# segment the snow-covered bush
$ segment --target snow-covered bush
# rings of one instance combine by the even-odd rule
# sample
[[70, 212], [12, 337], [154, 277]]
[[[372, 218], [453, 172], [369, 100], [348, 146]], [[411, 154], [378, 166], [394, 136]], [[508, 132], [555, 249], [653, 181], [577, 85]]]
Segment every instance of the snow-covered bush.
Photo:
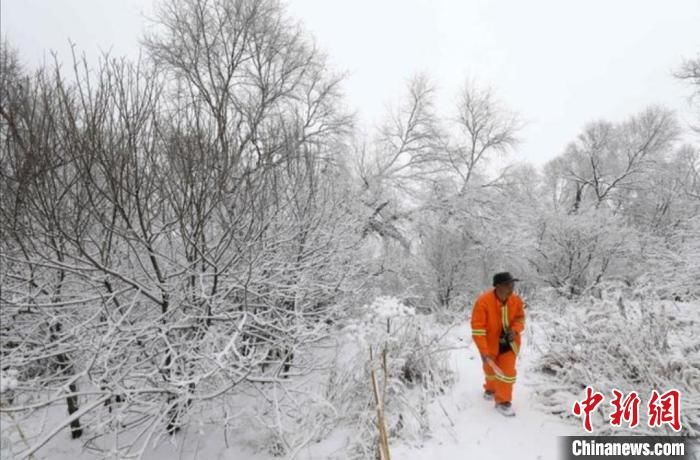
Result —
[[[633, 264], [638, 253], [637, 235], [621, 218], [603, 209], [592, 209], [572, 214], [554, 211], [541, 216], [534, 229], [536, 241], [534, 255], [531, 261], [539, 276], [547, 285], [556, 289], [562, 294], [568, 296], [583, 294], [600, 283], [615, 277], [634, 277], [643, 267]], [[636, 266], [636, 270], [629, 269]]]
[[354, 439], [348, 447], [352, 458], [373, 458], [377, 437], [375, 404], [371, 383], [370, 371], [374, 368], [382, 396], [387, 429], [391, 438], [397, 437], [418, 439], [428, 434], [430, 429], [426, 412], [427, 404], [432, 397], [446, 391], [453, 381], [453, 374], [446, 360], [446, 353], [441, 352], [442, 340], [446, 333], [446, 327], [436, 322], [433, 315], [416, 315], [413, 309], [404, 305], [395, 297], [379, 297], [372, 303], [360, 308], [356, 319], [346, 326], [342, 332], [345, 336], [337, 362], [336, 371], [328, 383], [329, 396], [339, 413], [343, 415], [341, 423], [353, 425]]
[[697, 281], [697, 269], [700, 259], [700, 216], [696, 216], [689, 219], [678, 221], [674, 227], [661, 236], [649, 235], [644, 239], [644, 270], [637, 283], [644, 294], [670, 300], [681, 300], [688, 301], [700, 299], [700, 285]]
[[390, 438], [420, 439], [429, 433], [427, 406], [432, 397], [445, 391], [452, 384], [453, 374], [446, 360], [447, 352], [443, 338], [447, 333], [447, 327], [437, 322], [433, 315], [420, 315], [395, 297], [381, 296], [365, 306], [344, 308], [348, 314], [334, 325], [332, 334], [314, 344], [307, 344], [295, 350], [295, 370], [299, 367], [310, 370], [301, 376], [297, 371], [285, 382], [270, 380], [260, 385], [242, 384], [238, 389], [236, 398], [223, 403], [226, 416], [218, 415], [237, 439], [255, 450], [279, 457], [293, 458], [311, 443], [319, 443], [340, 433], [347, 437], [344, 449], [337, 452], [338, 458], [373, 458], [377, 442], [377, 415], [370, 373], [374, 369], [383, 403], [387, 429]]
[[[681, 419], [685, 434], [700, 434], [700, 341], [696, 325], [700, 317], [697, 304], [683, 304], [623, 295], [618, 291], [602, 291], [601, 299], [590, 297], [582, 297], [572, 300], [553, 295], [548, 299], [540, 298], [537, 302], [540, 308], [532, 314], [531, 324], [536, 329], [533, 333], [542, 352], [535, 368], [540, 372], [538, 386], [541, 402], [547, 410], [565, 417], [572, 417], [572, 402], [581, 399], [585, 387], [589, 385], [610, 397], [613, 387], [625, 393], [636, 391], [644, 400], [654, 388], [661, 393], [676, 388], [682, 393]], [[607, 420], [600, 417], [596, 424], [596, 432], [604, 433], [612, 429]], [[632, 431], [636, 433], [660, 434], [642, 423]], [[609, 415], [606, 408], [603, 415]]]

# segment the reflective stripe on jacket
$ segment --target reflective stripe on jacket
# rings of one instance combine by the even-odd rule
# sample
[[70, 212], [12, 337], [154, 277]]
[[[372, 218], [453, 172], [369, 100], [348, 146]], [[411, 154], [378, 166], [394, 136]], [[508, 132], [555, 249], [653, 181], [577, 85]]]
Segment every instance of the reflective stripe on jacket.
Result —
[[516, 332], [515, 339], [510, 345], [514, 352], [518, 355], [521, 343], [521, 335], [525, 326], [525, 317], [522, 299], [515, 293], [511, 294], [504, 305], [497, 297], [493, 287], [480, 295], [474, 305], [471, 318], [471, 326], [473, 339], [481, 354], [496, 356], [499, 351], [499, 338], [503, 329], [510, 329]]

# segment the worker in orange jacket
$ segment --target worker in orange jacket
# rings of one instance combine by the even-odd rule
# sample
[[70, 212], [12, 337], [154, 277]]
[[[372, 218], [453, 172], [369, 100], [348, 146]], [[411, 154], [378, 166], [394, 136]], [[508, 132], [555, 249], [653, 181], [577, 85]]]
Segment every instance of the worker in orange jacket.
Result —
[[[516, 378], [516, 359], [521, 346], [521, 335], [525, 326], [524, 304], [521, 298], [514, 292], [514, 283], [519, 280], [506, 271], [493, 275], [493, 287], [480, 295], [474, 304], [471, 319], [472, 336], [481, 356], [485, 375], [484, 396], [487, 400], [495, 399], [495, 407], [502, 414], [508, 416], [515, 415], [511, 404], [513, 388]], [[495, 363], [497, 370], [492, 367], [491, 363]]]

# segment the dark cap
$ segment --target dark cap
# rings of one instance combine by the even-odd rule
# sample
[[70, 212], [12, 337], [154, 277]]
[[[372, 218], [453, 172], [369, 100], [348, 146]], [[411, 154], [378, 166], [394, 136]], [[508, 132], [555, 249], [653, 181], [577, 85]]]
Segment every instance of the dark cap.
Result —
[[499, 272], [501, 273], [496, 273], [493, 277], [493, 285], [495, 286], [502, 283], [520, 281], [520, 279], [514, 278], [513, 277], [509, 272]]

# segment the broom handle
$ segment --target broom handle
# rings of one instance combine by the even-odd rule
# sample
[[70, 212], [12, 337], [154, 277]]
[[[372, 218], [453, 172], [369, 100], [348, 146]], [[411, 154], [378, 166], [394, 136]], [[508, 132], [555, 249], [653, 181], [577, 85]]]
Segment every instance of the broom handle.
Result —
[[488, 364], [497, 375], [501, 377], [505, 377], [505, 375], [503, 372], [493, 359], [489, 358], [486, 359], [486, 360]]

